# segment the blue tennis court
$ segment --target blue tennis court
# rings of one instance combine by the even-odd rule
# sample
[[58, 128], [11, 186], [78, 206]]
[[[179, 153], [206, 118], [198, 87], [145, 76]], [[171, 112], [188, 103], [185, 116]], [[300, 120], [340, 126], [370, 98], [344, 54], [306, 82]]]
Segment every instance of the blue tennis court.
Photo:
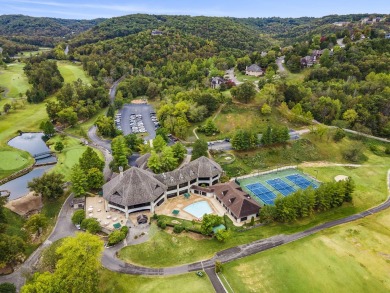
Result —
[[298, 174], [294, 174], [292, 175], [286, 176], [287, 179], [295, 184], [301, 188], [304, 189], [308, 188], [310, 186], [314, 187], [312, 188], [316, 188], [319, 187], [315, 183], [310, 181], [302, 176]]
[[274, 204], [274, 200], [276, 197], [276, 195], [271, 191], [263, 185], [259, 183], [253, 183], [255, 184], [250, 184], [245, 186], [257, 197], [266, 204], [272, 205]]
[[286, 196], [294, 192], [295, 192], [294, 188], [279, 178], [274, 179], [265, 181], [271, 186], [274, 188], [283, 195]]

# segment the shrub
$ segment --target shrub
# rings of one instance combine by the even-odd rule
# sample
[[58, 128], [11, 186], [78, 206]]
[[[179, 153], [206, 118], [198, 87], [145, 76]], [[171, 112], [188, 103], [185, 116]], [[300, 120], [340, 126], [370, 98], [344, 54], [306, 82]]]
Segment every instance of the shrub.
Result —
[[333, 136], [333, 140], [336, 142], [337, 142], [343, 139], [346, 135], [345, 131], [342, 129], [338, 128]]
[[253, 218], [255, 217], [252, 217], [250, 222], [250, 226], [254, 226], [255, 219]]
[[215, 271], [217, 274], [223, 271], [222, 265], [221, 261], [217, 260], [215, 263]]
[[108, 245], [111, 246], [116, 244], [123, 240], [125, 237], [124, 233], [120, 230], [114, 230], [108, 237]]
[[75, 211], [73, 215], [71, 221], [72, 219], [72, 223], [76, 225], [76, 224], [80, 224], [85, 218], [85, 211], [83, 210], [79, 210]]
[[155, 221], [156, 220], [158, 219], [158, 216], [155, 212], [152, 217]]
[[173, 229], [174, 233], [178, 233], [177, 234], [181, 233], [184, 229], [184, 227], [180, 225], [175, 225]]
[[387, 146], [385, 150], [385, 154], [390, 155], [390, 146]]
[[363, 160], [364, 159], [364, 155], [363, 153], [364, 147], [362, 143], [356, 143], [352, 145], [343, 150], [342, 154], [343, 154], [344, 159], [345, 159], [351, 162], [358, 162]]
[[0, 285], [0, 293], [16, 293], [16, 288], [14, 284], [10, 283], [3, 283], [1, 284]]
[[96, 234], [96, 233], [101, 231], [101, 227], [99, 223], [96, 219], [92, 218], [87, 218], [89, 219], [84, 219], [81, 223], [80, 227], [84, 230], [85, 230], [92, 234]]
[[123, 234], [124, 233], [125, 236], [127, 236], [129, 229], [127, 226], [122, 226], [120, 230]]
[[163, 231], [166, 227], [168, 225], [164, 222], [162, 222], [160, 227]]

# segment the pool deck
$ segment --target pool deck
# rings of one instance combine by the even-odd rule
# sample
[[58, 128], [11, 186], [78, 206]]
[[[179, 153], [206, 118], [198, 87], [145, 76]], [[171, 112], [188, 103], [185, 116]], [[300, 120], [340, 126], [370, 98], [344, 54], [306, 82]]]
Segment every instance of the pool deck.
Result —
[[[184, 208], [194, 203], [202, 201], [207, 201], [209, 204], [214, 214], [221, 216], [223, 216], [225, 212], [224, 210], [214, 198], [208, 198], [208, 197], [193, 194], [187, 199], [182, 195], [169, 199], [160, 206], [156, 208], [156, 214], [160, 214], [169, 216], [173, 216], [181, 219], [190, 220], [198, 219], [191, 214], [186, 212]], [[175, 216], [172, 213], [173, 210], [179, 210], [179, 214]]]

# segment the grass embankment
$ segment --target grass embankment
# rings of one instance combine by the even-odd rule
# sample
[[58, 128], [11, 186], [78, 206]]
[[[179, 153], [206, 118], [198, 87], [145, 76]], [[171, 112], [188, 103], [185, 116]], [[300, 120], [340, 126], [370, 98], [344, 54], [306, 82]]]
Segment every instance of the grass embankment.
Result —
[[100, 292], [109, 293], [125, 293], [136, 292], [143, 293], [141, 292], [150, 293], [155, 292], [174, 293], [178, 292], [187, 293], [197, 292], [202, 293], [214, 292], [213, 287], [206, 273], [203, 277], [196, 276], [195, 272], [186, 274], [163, 277], [150, 277], [136, 276], [116, 273], [106, 270], [102, 270], [100, 276], [100, 287], [99, 285]]
[[[58, 135], [49, 140], [48, 144], [54, 152], [54, 146], [57, 141], [61, 141], [65, 146], [61, 153], [58, 152], [56, 153], [58, 161], [54, 168], [49, 171], [51, 172], [55, 172], [63, 174], [65, 176], [65, 180], [70, 180], [70, 175], [72, 167], [77, 164], [80, 158], [87, 148], [87, 146], [82, 144], [79, 140], [71, 137], [62, 137]], [[99, 151], [95, 150], [99, 156], [103, 161], [103, 155]]]
[[20, 93], [24, 95], [26, 91], [31, 87], [28, 83], [28, 80], [26, 76], [23, 71], [24, 63], [12, 63], [7, 66], [7, 69], [1, 68], [0, 71], [0, 86], [6, 88], [5, 98], [19, 98]]
[[100, 110], [99, 112], [89, 119], [83, 122], [78, 124], [73, 127], [69, 128], [66, 129], [65, 132], [70, 134], [73, 135], [86, 138], [88, 137], [87, 135], [89, 128], [91, 128], [95, 123], [99, 116], [106, 114], [107, 108], [104, 109]]
[[[310, 217], [302, 219], [293, 223], [281, 224], [276, 223], [256, 228], [243, 232], [234, 231], [232, 237], [222, 243], [212, 239], [195, 240], [187, 236], [185, 233], [177, 235], [172, 235], [164, 231], [156, 229], [148, 242], [138, 245], [126, 247], [120, 251], [119, 256], [126, 261], [145, 266], [157, 267], [172, 266], [193, 262], [211, 257], [218, 251], [238, 245], [243, 244], [259, 239], [282, 233], [287, 234], [301, 231], [328, 221], [341, 218], [359, 212], [383, 202], [387, 197], [387, 171], [390, 165], [390, 156], [378, 156], [367, 150], [366, 153], [367, 160], [363, 166], [354, 168], [338, 166], [316, 165], [312, 167], [305, 165], [302, 170], [316, 177], [318, 172], [318, 179], [325, 182], [333, 180], [335, 176], [340, 174], [350, 176], [355, 181], [356, 187], [353, 204], [345, 204], [341, 207], [322, 213], [316, 214]], [[338, 158], [337, 146], [333, 148], [333, 143], [327, 143], [329, 153]], [[162, 253], [167, 257], [161, 258]]]
[[380, 214], [327, 230], [301, 240], [245, 258], [224, 265], [224, 275], [235, 292], [368, 292], [390, 292], [390, 282], [388, 277], [390, 273], [390, 248], [387, 244], [390, 240], [390, 211], [385, 211]]

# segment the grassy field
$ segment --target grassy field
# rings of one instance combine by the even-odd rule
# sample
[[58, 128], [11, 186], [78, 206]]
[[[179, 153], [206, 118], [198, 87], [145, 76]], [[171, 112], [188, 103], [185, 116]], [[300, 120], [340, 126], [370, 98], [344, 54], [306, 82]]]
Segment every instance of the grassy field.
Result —
[[243, 74], [240, 71], [236, 70], [235, 69], [235, 74], [238, 80], [242, 82], [249, 81], [257, 81], [261, 79], [262, 77], [251, 76]]
[[[62, 138], [61, 136], [57, 135], [49, 140], [48, 143], [53, 151], [54, 149], [54, 145], [57, 141], [61, 141], [65, 147], [61, 153], [57, 153], [58, 162], [55, 166], [50, 172], [57, 172], [62, 174], [65, 176], [65, 180], [70, 180], [70, 173], [71, 169], [74, 165], [78, 163], [79, 159], [88, 147], [81, 144], [79, 140], [69, 137]], [[104, 156], [98, 151], [96, 151], [102, 160]]]
[[224, 265], [223, 274], [235, 292], [365, 292], [390, 292], [390, 282], [388, 277], [390, 273], [390, 248], [388, 244], [390, 240], [390, 212], [386, 211], [355, 222], [330, 229], [298, 241], [242, 259]]
[[83, 82], [89, 84], [91, 83], [91, 79], [86, 74], [83, 70], [82, 65], [80, 64], [73, 63], [69, 61], [57, 61], [58, 68], [60, 72], [64, 79], [65, 84], [66, 83], [70, 83], [80, 78]]
[[91, 118], [70, 128], [68, 128], [64, 131], [67, 133], [81, 137], [87, 138], [87, 134], [88, 130], [91, 126], [95, 124], [96, 121], [99, 116], [104, 115], [107, 109], [105, 108], [100, 111], [95, 115]]
[[14, 57], [19, 58], [27, 58], [33, 56], [39, 55], [43, 52], [52, 50], [52, 48], [44, 47], [40, 47], [39, 50], [33, 51], [23, 51], [19, 53]]
[[188, 293], [196, 292], [203, 293], [214, 292], [213, 287], [206, 274], [202, 277], [198, 277], [195, 272], [186, 274], [163, 277], [150, 277], [136, 276], [116, 273], [105, 270], [101, 270], [100, 288], [100, 292], [109, 293], [128, 293], [132, 292], [143, 293], [151, 293], [155, 292], [158, 293], [162, 292], [167, 293], [177, 293], [175, 292]]
[[[39, 131], [39, 125], [48, 118], [46, 111], [46, 102], [55, 98], [50, 96], [45, 102], [37, 104], [26, 104], [23, 108], [19, 108], [15, 110], [11, 110], [7, 115], [0, 115], [0, 157], [4, 157], [4, 151], [7, 154], [6, 167], [0, 167], [0, 178], [3, 178], [33, 163], [31, 156], [26, 164], [22, 164], [22, 160], [26, 159], [24, 152], [11, 148], [7, 144], [8, 140], [17, 135], [18, 129], [24, 132], [35, 131]], [[27, 79], [23, 72], [23, 63], [14, 63], [6, 70], [0, 71], [0, 86], [5, 86], [9, 91], [6, 97], [17, 97], [20, 93], [24, 93], [28, 87]], [[61, 61], [57, 63], [61, 73], [64, 76], [65, 82], [71, 82], [79, 78], [86, 82], [90, 83], [90, 80], [83, 71], [81, 66], [70, 62]], [[78, 158], [83, 148], [73, 148], [63, 153], [70, 158], [63, 159], [68, 163], [59, 164], [54, 168], [66, 173], [69, 166], [73, 166], [72, 158]], [[5, 99], [0, 102], [0, 106], [8, 100]], [[20, 158], [15, 161], [14, 158]]]
[[23, 71], [24, 63], [19, 63], [15, 62], [8, 65], [7, 69], [1, 68], [0, 71], [0, 86], [6, 88], [5, 97], [8, 98], [19, 98], [19, 94], [23, 94], [31, 87], [28, 83], [27, 77], [25, 75]]

